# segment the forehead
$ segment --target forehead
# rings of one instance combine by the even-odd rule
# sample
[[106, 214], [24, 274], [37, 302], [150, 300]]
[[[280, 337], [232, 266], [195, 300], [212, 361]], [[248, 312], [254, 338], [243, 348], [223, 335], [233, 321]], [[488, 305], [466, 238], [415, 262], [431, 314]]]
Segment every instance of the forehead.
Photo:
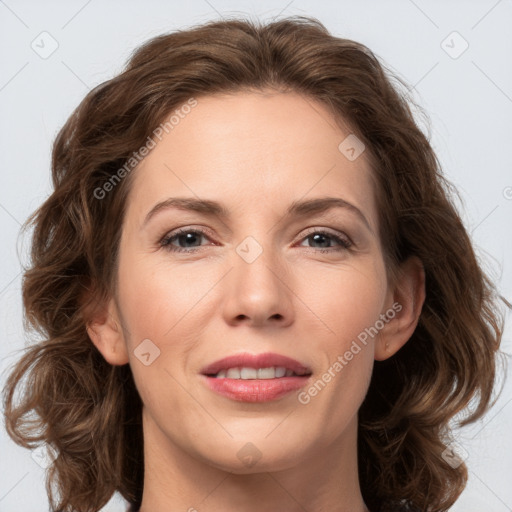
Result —
[[274, 209], [277, 203], [283, 203], [283, 209], [294, 200], [325, 195], [335, 195], [362, 206], [371, 220], [376, 217], [373, 195], [373, 182], [365, 151], [355, 160], [349, 159], [343, 151], [343, 143], [350, 134], [349, 129], [339, 124], [324, 104], [294, 92], [280, 93], [267, 92], [244, 92], [198, 97], [196, 106], [175, 117], [172, 129], [168, 129], [134, 172], [130, 207], [139, 217], [155, 202], [167, 196], [192, 196], [214, 199], [241, 209], [251, 206], [261, 211], [267, 204]]

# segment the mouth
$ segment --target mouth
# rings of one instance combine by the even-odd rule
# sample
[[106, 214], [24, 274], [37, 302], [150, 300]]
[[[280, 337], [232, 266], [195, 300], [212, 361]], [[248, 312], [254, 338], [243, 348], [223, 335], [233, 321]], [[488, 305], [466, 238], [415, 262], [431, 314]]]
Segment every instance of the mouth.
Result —
[[208, 387], [215, 392], [233, 400], [248, 402], [264, 402], [277, 399], [293, 391], [304, 387], [312, 374], [311, 369], [306, 365], [286, 356], [272, 353], [266, 353], [257, 355], [242, 353], [219, 360], [205, 367], [201, 372]]
[[285, 367], [268, 367], [264, 368], [242, 367], [233, 367], [221, 370], [215, 374], [207, 374], [208, 377], [219, 378], [239, 379], [244, 380], [256, 380], [254, 379], [266, 380], [285, 377], [309, 375], [306, 372], [298, 374], [292, 370]]

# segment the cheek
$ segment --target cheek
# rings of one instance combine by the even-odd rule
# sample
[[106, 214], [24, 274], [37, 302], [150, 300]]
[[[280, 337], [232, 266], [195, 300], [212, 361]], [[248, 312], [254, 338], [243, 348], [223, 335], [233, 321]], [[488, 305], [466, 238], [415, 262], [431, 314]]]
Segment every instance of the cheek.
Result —
[[182, 326], [188, 323], [195, 312], [194, 306], [200, 298], [206, 295], [211, 287], [211, 280], [205, 272], [200, 273], [185, 264], [180, 267], [161, 260], [157, 261], [156, 255], [149, 254], [136, 258], [127, 258], [120, 264], [119, 275], [119, 293], [120, 305], [132, 336], [132, 345], [135, 345], [145, 338], [157, 340], [161, 343], [181, 332]]
[[313, 325], [321, 325], [323, 329], [322, 335], [311, 336], [311, 353], [319, 354], [319, 367], [310, 384], [297, 397], [304, 415], [315, 418], [316, 437], [327, 446], [352, 422], [367, 392], [373, 368], [374, 358], [374, 338], [367, 333], [379, 318], [385, 299], [385, 288], [378, 272], [372, 271], [363, 272], [355, 269], [348, 269], [344, 272], [331, 273], [327, 287], [313, 287], [309, 280], [304, 281], [310, 292], [307, 302], [315, 305], [310, 308], [317, 314], [308, 324], [313, 331]]
[[[172, 409], [178, 412], [182, 404], [178, 398], [182, 396], [179, 384], [183, 382], [189, 359], [198, 341], [207, 337], [201, 333], [208, 328], [210, 318], [205, 318], [203, 304], [207, 304], [207, 297], [218, 277], [212, 274], [211, 268], [204, 267], [203, 271], [184, 264], [180, 266], [170, 264], [165, 260], [156, 261], [155, 255], [147, 254], [136, 257], [126, 256], [119, 264], [119, 303], [127, 330], [126, 337], [131, 365], [135, 381], [141, 397], [146, 406], [150, 408], [166, 395], [164, 410]], [[184, 396], [186, 403], [190, 397]]]
[[313, 328], [315, 324], [319, 326], [315, 336], [311, 337], [311, 341], [320, 349], [328, 349], [330, 354], [342, 354], [360, 334], [363, 338], [366, 330], [375, 324], [383, 310], [386, 298], [386, 279], [383, 262], [373, 260], [368, 257], [360, 260], [353, 264], [346, 263], [337, 267], [318, 268], [310, 271], [304, 268], [300, 279], [295, 280], [296, 286], [295, 291], [307, 308], [300, 307], [309, 319], [307, 323]]
[[[319, 272], [315, 276], [304, 273], [299, 292], [314, 314], [308, 322], [310, 332], [316, 329], [316, 334], [310, 337], [311, 353], [322, 354], [320, 367], [310, 387], [306, 388], [299, 400], [305, 407], [311, 407], [319, 417], [323, 417], [323, 424], [332, 426], [334, 436], [339, 425], [357, 411], [367, 391], [373, 367], [374, 358], [375, 326], [383, 310], [386, 297], [386, 280], [383, 263], [367, 260], [368, 265], [347, 266], [323, 273], [323, 281], [318, 280]], [[317, 331], [315, 326], [321, 326]]]

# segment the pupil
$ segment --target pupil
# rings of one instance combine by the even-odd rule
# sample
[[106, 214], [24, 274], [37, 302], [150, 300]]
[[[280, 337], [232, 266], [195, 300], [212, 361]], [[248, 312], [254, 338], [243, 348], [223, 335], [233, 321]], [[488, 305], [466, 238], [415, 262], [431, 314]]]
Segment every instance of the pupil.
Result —
[[318, 240], [317, 238], [319, 237], [324, 239], [324, 243], [325, 241], [326, 243], [327, 239], [324, 235], [320, 234], [316, 234], [312, 236], [314, 237], [313, 238], [315, 242], [315, 243], [319, 241]]
[[180, 238], [185, 238], [185, 243], [189, 242], [193, 242], [195, 240], [193, 239], [197, 237], [197, 234], [192, 233], [188, 233], [180, 236], [182, 237]]

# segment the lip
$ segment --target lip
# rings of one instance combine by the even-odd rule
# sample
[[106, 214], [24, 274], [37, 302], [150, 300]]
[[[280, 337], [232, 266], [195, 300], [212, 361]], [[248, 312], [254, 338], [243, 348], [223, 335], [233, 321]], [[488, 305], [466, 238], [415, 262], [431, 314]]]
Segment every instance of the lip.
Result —
[[299, 375], [306, 373], [311, 373], [311, 369], [307, 365], [303, 364], [296, 360], [286, 356], [275, 353], [268, 352], [260, 354], [241, 353], [232, 355], [216, 361], [203, 368], [200, 373], [207, 376], [216, 374], [220, 371], [236, 367], [260, 368], [279, 367], [284, 367], [293, 371]]
[[[255, 355], [247, 353], [233, 355], [219, 360], [203, 368], [201, 377], [209, 389], [232, 400], [244, 402], [265, 402], [275, 400], [303, 387], [308, 383], [312, 373], [309, 367], [289, 357], [274, 353], [267, 353]], [[271, 379], [243, 379], [217, 378], [213, 376], [222, 370], [235, 367], [260, 368], [283, 367], [301, 375]]]

